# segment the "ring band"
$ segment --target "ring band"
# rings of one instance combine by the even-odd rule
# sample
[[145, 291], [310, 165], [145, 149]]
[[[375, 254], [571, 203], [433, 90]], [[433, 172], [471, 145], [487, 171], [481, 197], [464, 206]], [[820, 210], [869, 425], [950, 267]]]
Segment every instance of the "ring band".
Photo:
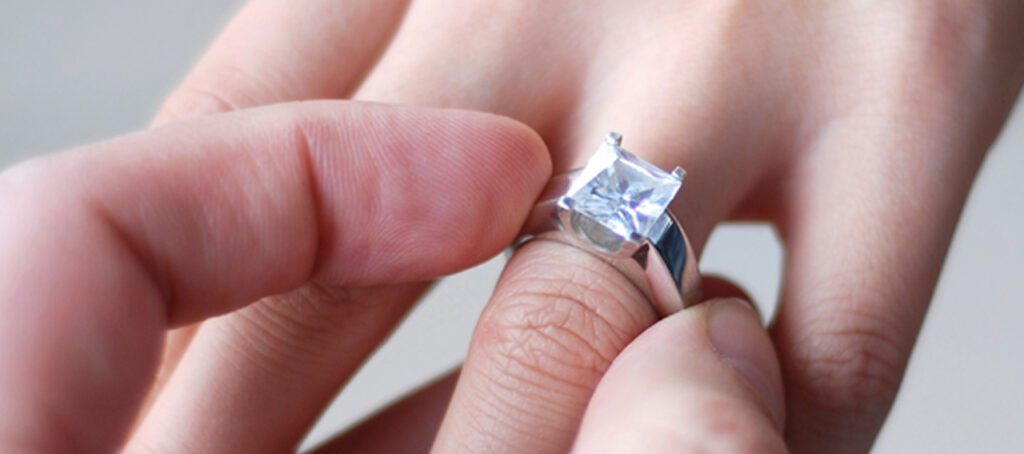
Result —
[[669, 173], [621, 148], [622, 136], [612, 131], [584, 167], [555, 176], [544, 191], [515, 244], [514, 249], [534, 238], [552, 239], [593, 253], [626, 275], [650, 299], [661, 316], [666, 316], [699, 302], [701, 291], [696, 257], [682, 227], [668, 209], [681, 188], [685, 173], [680, 167]]

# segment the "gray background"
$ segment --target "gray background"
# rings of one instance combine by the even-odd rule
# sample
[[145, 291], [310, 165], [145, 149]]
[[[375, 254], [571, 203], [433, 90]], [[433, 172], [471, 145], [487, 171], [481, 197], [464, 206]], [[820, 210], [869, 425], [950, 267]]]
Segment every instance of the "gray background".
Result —
[[[986, 162], [969, 201], [902, 390], [877, 445], [876, 452], [1024, 452], [1024, 332], [1021, 328], [1024, 308], [1019, 302], [1024, 286], [1020, 263], [1024, 258], [1024, 187], [1019, 176], [1024, 173], [1024, 115], [1017, 110]], [[60, 2], [53, 0], [4, 0], [0, 6], [0, 166], [67, 146], [96, 140], [144, 127], [165, 94], [177, 83], [234, 10], [238, 1], [180, 0], [169, 2], [116, 1]], [[352, 422], [422, 381], [460, 363], [477, 316], [502, 265], [496, 260], [445, 281], [414, 313], [328, 410], [306, 445]], [[774, 310], [782, 252], [770, 229], [760, 226], [727, 226], [714, 233], [703, 262], [704, 270], [728, 274], [746, 286], [769, 312]]]

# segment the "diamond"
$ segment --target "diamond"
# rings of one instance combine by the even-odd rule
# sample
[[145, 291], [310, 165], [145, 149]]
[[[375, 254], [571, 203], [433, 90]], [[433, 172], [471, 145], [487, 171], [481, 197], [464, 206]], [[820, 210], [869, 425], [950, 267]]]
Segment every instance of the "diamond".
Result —
[[625, 240], [634, 240], [638, 237], [649, 238], [681, 186], [684, 174], [681, 169], [668, 173], [621, 148], [621, 136], [611, 132], [569, 188], [566, 203], [573, 212], [573, 227], [598, 246], [611, 250], [617, 249]]

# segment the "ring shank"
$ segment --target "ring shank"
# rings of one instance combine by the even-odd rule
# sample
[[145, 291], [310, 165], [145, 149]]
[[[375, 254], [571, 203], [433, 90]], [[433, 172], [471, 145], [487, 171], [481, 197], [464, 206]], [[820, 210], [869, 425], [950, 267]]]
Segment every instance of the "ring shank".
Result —
[[[668, 226], [660, 237], [649, 239], [650, 249], [656, 253], [648, 255], [646, 262], [638, 261], [644, 268], [653, 293], [655, 304], [662, 306], [657, 309], [665, 316], [700, 302], [701, 294], [700, 276], [694, 251], [680, 224], [670, 212], [663, 215], [668, 218]], [[664, 276], [671, 276], [671, 281], [665, 281]]]

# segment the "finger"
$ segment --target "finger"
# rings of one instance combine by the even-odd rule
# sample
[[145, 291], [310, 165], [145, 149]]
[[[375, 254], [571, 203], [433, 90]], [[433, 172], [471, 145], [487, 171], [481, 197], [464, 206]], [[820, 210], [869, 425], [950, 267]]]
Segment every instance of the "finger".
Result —
[[[6, 446], [55, 450], [108, 451], [121, 440], [154, 369], [163, 330], [232, 310], [263, 296], [294, 289], [310, 279], [330, 285], [367, 285], [425, 280], [484, 259], [506, 246], [547, 176], [546, 150], [533, 133], [514, 122], [483, 114], [383, 107], [342, 102], [280, 106], [163, 128], [28, 164], [3, 174], [0, 225], [0, 256], [19, 260], [4, 260], [0, 274], [0, 302], [5, 313], [18, 315], [0, 319], [0, 398], [6, 405], [0, 421], [0, 438]], [[491, 151], [464, 166], [458, 158], [482, 146]], [[445, 194], [425, 203], [409, 193]]]
[[[857, 160], [845, 159], [833, 163], [840, 172], [819, 169], [830, 182], [817, 181], [805, 189], [798, 219], [794, 219], [786, 233], [789, 249], [782, 301], [774, 333], [785, 367], [791, 418], [786, 437], [797, 452], [815, 452], [827, 446], [849, 452], [863, 452], [869, 449], [891, 406], [925, 312], [964, 197], [950, 188], [966, 188], [963, 177], [938, 179], [945, 182], [942, 189], [923, 182], [934, 169], [899, 169], [903, 165], [894, 161], [887, 164], [860, 156]], [[900, 177], [869, 184], [860, 178], [870, 173]], [[935, 190], [920, 191], [913, 188], [922, 184]]]
[[[321, 446], [316, 452], [424, 452], [428, 450], [434, 439], [453, 391], [457, 374], [452, 373], [371, 417], [355, 428]], [[744, 291], [726, 279], [713, 277], [705, 277], [702, 286], [705, 295], [714, 298], [738, 297], [742, 299], [747, 298]], [[415, 428], [414, 433], [408, 433], [403, 437], [394, 437], [392, 431], [394, 427], [406, 427]], [[778, 367], [774, 366], [775, 377], [778, 378]]]
[[[300, 8], [288, 2], [270, 0], [251, 0], [237, 14], [187, 78], [167, 99], [154, 120], [157, 125], [194, 116], [286, 101], [345, 97], [360, 81], [367, 70], [382, 52], [398, 24], [407, 5], [406, 0], [359, 0], [340, 2], [322, 0], [306, 1]], [[170, 378], [199, 327], [184, 327], [168, 334], [163, 359], [144, 408], [148, 408]]]
[[[949, 112], [956, 108], [929, 109], [897, 97], [891, 103], [871, 104], [871, 115], [855, 115], [833, 122], [817, 141], [819, 148], [788, 196], [792, 211], [782, 224], [789, 250], [780, 309], [774, 335], [783, 363], [789, 398], [790, 420], [785, 437], [796, 452], [863, 452], [869, 450], [890, 410], [930, 300], [958, 218], [981, 154], [966, 151], [984, 150], [989, 144], [974, 141], [992, 139], [955, 137], [949, 132], [965, 128], [958, 122], [942, 131], [922, 131], [920, 125], [941, 123], [920, 117], [922, 111]], [[897, 133], [891, 127], [894, 118], [914, 118], [905, 122]]]
[[664, 319], [642, 334], [619, 355], [601, 381], [588, 407], [574, 447], [576, 452], [638, 452], [653, 453], [688, 452], [785, 453], [786, 449], [780, 433], [784, 416], [782, 381], [777, 358], [768, 335], [755, 312], [741, 299], [721, 299], [707, 302]]
[[299, 290], [266, 298], [232, 314], [204, 322], [185, 355], [130, 442], [128, 450], [144, 452], [178, 452], [202, 445], [204, 452], [293, 452], [326, 406], [425, 290], [428, 285], [420, 283], [351, 289], [329, 288], [311, 283]]
[[615, 356], [637, 335], [655, 322], [655, 311], [643, 295], [622, 273], [588, 252], [557, 242], [537, 240], [526, 244], [512, 257], [477, 325], [459, 383], [435, 445], [436, 451], [507, 452], [565, 452], [569, 447], [587, 402], [600, 377]]
[[[334, 453], [360, 453], [369, 452], [381, 454], [429, 452], [447, 407], [459, 375], [457, 371], [440, 378], [377, 413], [342, 435], [316, 448], [315, 452], [323, 454]], [[403, 427], [402, 436], [395, 436], [395, 427]]]
[[404, 0], [353, 0], [342, 2], [327, 0], [304, 1], [300, 7], [290, 2], [274, 0], [250, 0], [233, 19], [177, 90], [170, 94], [154, 121], [159, 124], [197, 115], [225, 111], [286, 101], [344, 97], [357, 86], [369, 68], [382, 52], [400, 22], [408, 2]]

